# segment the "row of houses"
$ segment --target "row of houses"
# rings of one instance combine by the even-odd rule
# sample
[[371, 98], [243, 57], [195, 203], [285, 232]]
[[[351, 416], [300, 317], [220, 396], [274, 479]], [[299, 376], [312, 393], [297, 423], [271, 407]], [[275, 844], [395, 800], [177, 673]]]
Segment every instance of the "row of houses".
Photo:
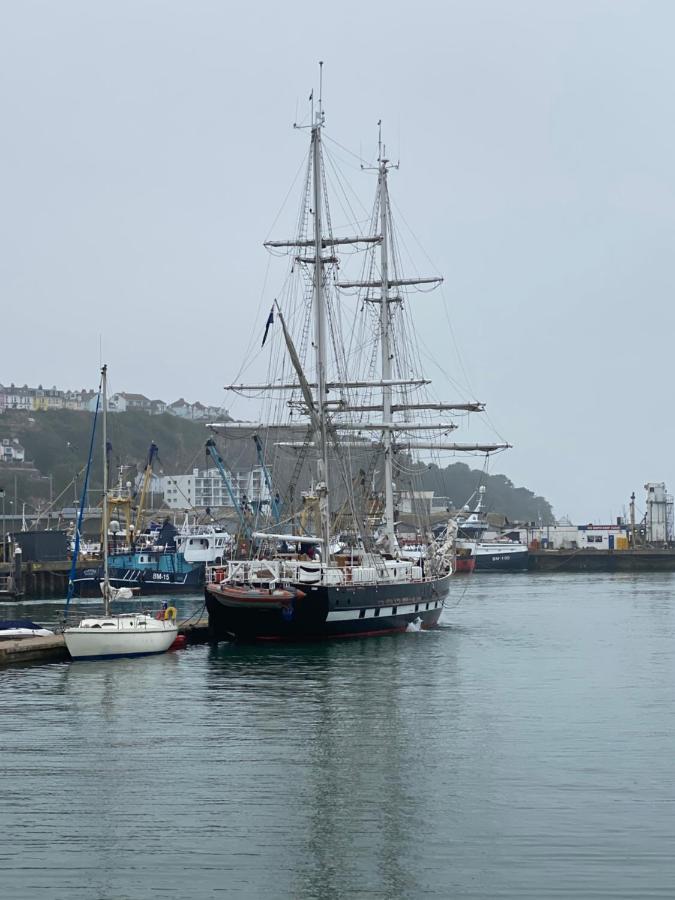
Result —
[[[91, 390], [69, 391], [60, 390], [55, 387], [48, 389], [39, 384], [37, 388], [12, 384], [8, 386], [0, 385], [0, 413], [10, 410], [39, 411], [54, 409], [64, 409], [94, 411], [97, 393]], [[120, 392], [111, 395], [108, 400], [110, 412], [141, 411], [153, 415], [168, 413], [186, 419], [206, 421], [217, 418], [227, 418], [227, 412], [218, 407], [204, 405], [200, 402], [190, 403], [183, 398], [168, 404], [161, 400], [153, 400], [139, 393]]]
[[[109, 412], [139, 411], [154, 415], [168, 413], [184, 419], [199, 420], [213, 420], [219, 418], [228, 418], [227, 412], [218, 407], [205, 405], [200, 402], [190, 403], [183, 398], [168, 404], [161, 400], [152, 400], [141, 394], [121, 392], [110, 395], [108, 402]], [[96, 402], [94, 398], [87, 408], [93, 409]]]
[[95, 396], [95, 391], [62, 391], [54, 387], [50, 389], [43, 388], [40, 384], [36, 389], [25, 385], [21, 387], [12, 384], [8, 386], [0, 385], [0, 412], [7, 410], [40, 411], [50, 409], [64, 409], [87, 410], [91, 401]]

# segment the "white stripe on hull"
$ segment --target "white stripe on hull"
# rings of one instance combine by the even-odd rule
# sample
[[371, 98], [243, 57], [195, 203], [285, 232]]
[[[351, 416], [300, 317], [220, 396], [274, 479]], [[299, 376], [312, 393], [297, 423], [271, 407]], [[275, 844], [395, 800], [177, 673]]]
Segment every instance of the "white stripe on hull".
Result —
[[396, 605], [396, 613], [394, 613], [394, 607], [381, 607], [366, 609], [364, 615], [362, 615], [363, 610], [358, 608], [343, 610], [334, 610], [329, 612], [326, 619], [327, 622], [344, 621], [351, 621], [360, 619], [381, 617], [382, 618], [401, 615], [413, 614], [442, 607], [442, 601], [436, 600], [437, 601], [421, 602], [413, 604]]

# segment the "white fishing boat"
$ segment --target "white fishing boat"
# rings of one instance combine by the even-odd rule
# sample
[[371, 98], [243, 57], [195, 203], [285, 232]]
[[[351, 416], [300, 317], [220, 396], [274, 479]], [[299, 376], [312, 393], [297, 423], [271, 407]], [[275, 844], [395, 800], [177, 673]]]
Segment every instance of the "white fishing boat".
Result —
[[[82, 619], [77, 626], [63, 629], [67, 649], [73, 659], [100, 659], [151, 655], [167, 651], [178, 635], [176, 621], [155, 618], [145, 613], [110, 613], [110, 603], [116, 599], [129, 599], [125, 594], [120, 596], [110, 583], [108, 561], [108, 546], [103, 548], [104, 576], [101, 584], [104, 606], [104, 615]], [[107, 366], [102, 367], [100, 392], [103, 409], [103, 534], [107, 534], [108, 516], [107, 477]], [[79, 535], [81, 521], [78, 525]]]

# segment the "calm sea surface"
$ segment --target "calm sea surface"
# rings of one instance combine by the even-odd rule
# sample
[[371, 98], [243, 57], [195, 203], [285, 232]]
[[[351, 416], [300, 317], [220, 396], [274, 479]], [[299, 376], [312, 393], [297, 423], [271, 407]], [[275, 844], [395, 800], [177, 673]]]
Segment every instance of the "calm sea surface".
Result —
[[[675, 898], [675, 575], [490, 575], [458, 578], [441, 627], [433, 632], [301, 646], [199, 646], [153, 659], [48, 665], [0, 670], [0, 893], [1, 897], [106, 900], [125, 898], [398, 898]], [[58, 607], [45, 602], [0, 608], [0, 616], [26, 614], [43, 622], [57, 619]], [[201, 598], [181, 598], [179, 613], [199, 612]]]

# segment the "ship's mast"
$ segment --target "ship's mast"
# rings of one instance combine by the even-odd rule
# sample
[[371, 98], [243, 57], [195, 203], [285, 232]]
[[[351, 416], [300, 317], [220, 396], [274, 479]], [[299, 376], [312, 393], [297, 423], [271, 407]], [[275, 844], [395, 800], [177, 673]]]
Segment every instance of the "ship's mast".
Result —
[[328, 449], [326, 416], [327, 406], [326, 315], [323, 287], [322, 192], [321, 145], [321, 130], [323, 123], [323, 115], [320, 97], [318, 110], [311, 131], [313, 180], [314, 242], [315, 251], [314, 268], [314, 334], [317, 394], [317, 411], [319, 423], [319, 433], [315, 436], [321, 450], [318, 470], [319, 480], [318, 488], [321, 516], [321, 528], [323, 543], [322, 559], [327, 562], [330, 554], [330, 498], [328, 480]]
[[108, 549], [108, 468], [107, 445], [107, 365], [103, 365], [102, 370], [102, 409], [103, 471], [102, 528], [102, 544], [104, 573], [103, 590], [104, 615], [109, 616], [109, 572]]
[[380, 315], [381, 351], [381, 364], [383, 419], [384, 488], [385, 498], [385, 533], [390, 549], [393, 553], [397, 546], [394, 517], [392, 429], [392, 389], [389, 383], [392, 378], [392, 361], [390, 331], [389, 292], [389, 254], [388, 197], [387, 183], [388, 161], [385, 157], [380, 136], [378, 157], [379, 169], [378, 181], [381, 242], [381, 292]]

